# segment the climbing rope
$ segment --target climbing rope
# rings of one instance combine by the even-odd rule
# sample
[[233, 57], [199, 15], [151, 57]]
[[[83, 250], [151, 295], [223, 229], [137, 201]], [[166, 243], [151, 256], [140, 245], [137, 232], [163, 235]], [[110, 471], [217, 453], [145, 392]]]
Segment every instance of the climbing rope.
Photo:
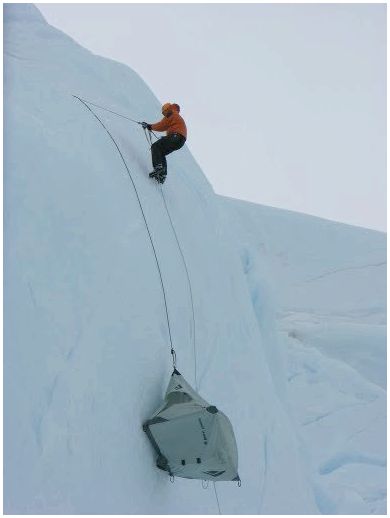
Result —
[[[74, 95], [72, 96], [75, 97], [81, 101], [88, 104], [89, 105], [97, 107], [103, 110], [120, 117], [128, 120], [139, 125], [140, 125], [144, 124], [141, 122], [124, 115], [109, 109], [93, 102], [82, 98], [78, 96]], [[158, 138], [152, 130], [148, 130], [157, 138]]]
[[147, 221], [137, 189], [129, 169], [121, 151], [117, 143], [112, 135], [100, 118], [96, 114], [89, 105], [87, 101], [75, 95], [72, 96], [77, 99], [88, 109], [99, 122], [108, 134], [115, 146], [126, 169], [128, 175], [132, 183], [138, 202], [145, 224], [155, 259], [157, 267], [161, 285], [163, 296], [168, 329], [172, 359], [173, 367], [175, 370], [176, 366], [176, 354], [174, 350], [172, 338], [170, 322], [167, 301], [165, 289], [160, 266], [158, 258], [149, 227]]
[[[176, 355], [173, 345], [166, 294], [159, 261], [147, 221], [137, 189], [129, 169], [121, 151], [117, 143], [112, 135], [100, 118], [96, 114], [89, 105], [94, 106], [121, 117], [141, 125], [140, 122], [118, 113], [79, 97], [75, 95], [72, 96], [77, 99], [86, 107], [99, 122], [108, 134], [115, 146], [126, 169], [128, 175], [132, 183], [146, 227], [154, 255], [159, 275], [163, 296], [171, 349], [173, 368], [176, 369]], [[184, 265], [188, 282], [190, 294], [192, 310], [193, 342], [195, 365], [195, 378], [196, 390], [198, 390], [196, 360], [195, 320], [192, 288], [188, 270], [184, 255], [165, 199], [161, 185], [160, 190], [163, 201]], [[213, 480], [214, 491], [218, 508], [219, 515], [222, 515], [215, 483]], [[147, 140], [150, 146], [152, 145], [151, 133], [157, 138], [155, 134], [149, 130], [149, 136], [144, 128], [143, 128]], [[175, 477], [170, 477], [172, 483]], [[208, 485], [203, 487], [208, 488]]]
[[215, 482], [213, 480], [213, 483], [214, 491], [217, 503], [219, 515], [223, 514], [221, 512], [221, 510], [219, 500], [216, 488]]
[[87, 100], [75, 95], [72, 96], [80, 100], [81, 102], [86, 103], [89, 105], [97, 107], [105, 111], [109, 112], [118, 116], [126, 119], [137, 124], [142, 125], [142, 123], [141, 122], [121, 114], [111, 110], [107, 108]]
[[[195, 328], [196, 330], [195, 322], [195, 318], [193, 298], [192, 287], [191, 283], [188, 269], [182, 248], [179, 241], [172, 218], [171, 217], [166, 201], [161, 184], [160, 187], [160, 191], [169, 220], [177, 243], [182, 259], [186, 273], [189, 289], [191, 302], [192, 312], [192, 319], [194, 360], [195, 376], [195, 381], [196, 389], [198, 392], [197, 371], [197, 364], [196, 345]], [[213, 487], [216, 500], [218, 508], [218, 512], [221, 516], [221, 511], [219, 499], [216, 487], [216, 484], [213, 480]], [[146, 129], [144, 128], [145, 138], [151, 148], [152, 142], [151, 132], [147, 133]], [[202, 485], [203, 489], [208, 489], [208, 481], [202, 481]]]
[[194, 375], [196, 391], [198, 391], [197, 370], [196, 338], [195, 333], [196, 332], [194, 306], [192, 288], [189, 274], [188, 269], [182, 248], [179, 241], [175, 228], [174, 224], [171, 217], [163, 191], [161, 184], [160, 186], [160, 190], [163, 201], [176, 241], [181, 255], [187, 278], [189, 288], [191, 304], [192, 314], [192, 330], [193, 344], [194, 364], [194, 368], [195, 372]]
[[[168, 216], [173, 233], [180, 253], [186, 274], [189, 290], [191, 303], [192, 317], [192, 333], [193, 343], [194, 365], [194, 371], [195, 387], [198, 392], [197, 369], [196, 337], [195, 314], [192, 287], [186, 260], [174, 225], [163, 191], [162, 187], [163, 186], [159, 185], [161, 194], [166, 212]], [[152, 142], [151, 132], [155, 136], [149, 129], [149, 133], [144, 129], [146, 139], [151, 148]]]

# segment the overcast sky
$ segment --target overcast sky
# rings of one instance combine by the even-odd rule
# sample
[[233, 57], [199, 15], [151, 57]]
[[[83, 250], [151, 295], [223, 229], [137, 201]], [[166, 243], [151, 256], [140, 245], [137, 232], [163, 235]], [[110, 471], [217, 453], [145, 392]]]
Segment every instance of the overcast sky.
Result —
[[36, 4], [49, 22], [95, 53], [123, 62], [139, 73], [162, 102], [179, 102], [189, 130], [188, 145], [216, 192], [228, 196], [311, 214], [334, 220], [381, 230], [386, 227], [386, 4]]

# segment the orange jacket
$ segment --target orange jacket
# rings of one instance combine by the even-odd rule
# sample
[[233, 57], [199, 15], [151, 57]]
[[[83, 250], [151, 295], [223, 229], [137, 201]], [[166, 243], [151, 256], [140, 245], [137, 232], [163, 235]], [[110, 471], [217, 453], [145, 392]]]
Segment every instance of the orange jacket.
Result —
[[161, 121], [153, 124], [151, 124], [151, 129], [157, 131], [166, 131], [166, 134], [169, 135], [173, 133], [178, 133], [182, 135], [187, 139], [187, 130], [185, 122], [183, 118], [182, 118], [174, 105], [172, 105], [172, 113], [169, 117], [164, 117]]

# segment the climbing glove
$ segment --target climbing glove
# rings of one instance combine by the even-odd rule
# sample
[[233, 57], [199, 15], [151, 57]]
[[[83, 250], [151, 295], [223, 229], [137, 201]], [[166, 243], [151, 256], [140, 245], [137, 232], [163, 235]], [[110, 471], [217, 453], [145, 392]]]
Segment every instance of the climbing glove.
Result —
[[144, 130], [145, 129], [151, 130], [151, 125], [149, 123], [143, 122], [141, 124]]

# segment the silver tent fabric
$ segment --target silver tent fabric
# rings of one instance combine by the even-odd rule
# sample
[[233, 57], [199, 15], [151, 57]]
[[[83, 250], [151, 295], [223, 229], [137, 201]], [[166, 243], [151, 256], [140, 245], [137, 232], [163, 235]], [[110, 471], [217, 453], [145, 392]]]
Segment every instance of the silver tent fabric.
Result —
[[186, 478], [219, 481], [240, 481], [238, 473], [238, 455], [235, 437], [232, 426], [227, 416], [199, 396], [178, 371], [175, 369], [171, 377], [162, 406], [143, 424], [143, 428], [152, 444], [158, 456], [156, 461], [157, 467], [166, 471], [171, 475]]

